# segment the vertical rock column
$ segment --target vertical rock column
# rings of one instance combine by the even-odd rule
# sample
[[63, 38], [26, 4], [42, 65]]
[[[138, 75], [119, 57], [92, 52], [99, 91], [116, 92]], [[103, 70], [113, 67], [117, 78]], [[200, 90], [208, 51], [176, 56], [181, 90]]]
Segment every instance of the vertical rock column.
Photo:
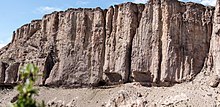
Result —
[[6, 64], [2, 62], [0, 62], [0, 84], [3, 84], [5, 79], [5, 76]]
[[55, 41], [56, 44], [55, 47], [58, 58], [50, 74], [48, 79], [46, 81], [46, 85], [55, 85], [59, 86], [61, 85], [69, 87], [75, 87], [85, 85], [97, 85], [102, 77], [103, 57], [104, 57], [103, 50], [104, 52], [105, 29], [104, 11], [99, 8], [94, 9], [71, 9], [64, 12], [59, 13], [59, 21], [57, 35]]
[[132, 78], [134, 78], [134, 81], [145, 82], [152, 82], [165, 83], [163, 82], [173, 83], [187, 81], [192, 79], [202, 70], [204, 62], [209, 50], [209, 43], [211, 34], [212, 20], [212, 14], [214, 9], [211, 7], [206, 7], [200, 4], [192, 3], [186, 3], [180, 2], [176, 0], [151, 0], [143, 13], [141, 20], [140, 26], [134, 38], [133, 45], [131, 69], [132, 73]]
[[106, 79], [111, 83], [119, 83], [119, 82], [123, 83], [128, 81], [128, 78], [130, 74], [130, 59], [131, 49], [132, 40], [135, 34], [139, 24], [139, 18], [138, 16], [142, 13], [144, 6], [145, 5], [139, 5], [131, 3], [127, 3], [123, 4], [117, 5], [114, 8], [110, 7], [107, 12], [106, 19], [106, 32], [105, 53], [105, 59], [104, 66], [103, 70], [107, 77]]
[[209, 50], [209, 45], [211, 33], [212, 19], [213, 8], [204, 6], [200, 4], [192, 3], [183, 3], [176, 1], [172, 1], [164, 0], [162, 3], [163, 19], [162, 17], [163, 29], [163, 34], [161, 39], [162, 43], [162, 51], [161, 74], [161, 82], [178, 82], [187, 81], [193, 79], [202, 69]]
[[7, 84], [13, 84], [17, 82], [18, 80], [18, 74], [20, 63], [12, 63], [12, 65], [11, 63], [7, 69], [6, 68], [5, 74], [5, 78], [4, 83]]
[[215, 76], [211, 77], [211, 81], [210, 85], [214, 87], [218, 86], [220, 79], [220, 0], [217, 0], [216, 6], [215, 9], [214, 17], [213, 28], [210, 44], [210, 48], [208, 60], [205, 66], [206, 70], [209, 72], [211, 72], [215, 74], [213, 75]]
[[58, 12], [54, 12], [50, 14], [44, 16], [41, 22], [41, 26], [40, 33], [37, 35], [35, 35], [35, 39], [38, 36], [42, 37], [38, 40], [37, 40], [39, 44], [38, 46], [40, 53], [39, 55], [38, 53], [38, 59], [36, 60], [36, 64], [40, 67], [40, 71], [43, 75], [41, 79], [37, 82], [39, 82], [39, 84], [44, 85], [46, 80], [50, 74], [51, 71], [53, 67], [55, 62], [57, 59], [57, 54], [54, 53], [58, 52], [56, 50], [56, 41], [58, 30], [59, 17], [59, 13]]
[[134, 81], [141, 82], [155, 82], [159, 79], [160, 75], [161, 52], [161, 44], [162, 26], [161, 18], [162, 18], [161, 8], [161, 4], [160, 0], [151, 0], [147, 5], [144, 10], [142, 16], [139, 27], [133, 41], [132, 46], [132, 52], [131, 67], [132, 77]]

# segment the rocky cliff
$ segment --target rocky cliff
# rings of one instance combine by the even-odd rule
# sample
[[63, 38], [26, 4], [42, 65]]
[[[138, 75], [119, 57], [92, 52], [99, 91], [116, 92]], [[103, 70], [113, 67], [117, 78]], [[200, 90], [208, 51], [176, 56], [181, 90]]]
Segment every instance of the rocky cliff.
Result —
[[134, 77], [134, 81], [159, 82], [180, 82], [190, 80], [201, 71], [206, 57], [209, 51], [210, 37], [211, 37], [212, 29], [213, 8], [209, 7], [205, 7], [199, 4], [191, 3], [183, 3], [173, 0], [165, 0], [163, 1], [151, 1], [145, 9], [143, 13], [140, 25], [133, 40], [132, 49], [132, 56], [131, 71]]
[[220, 55], [220, 49], [219, 45], [220, 45], [219, 39], [220, 33], [220, 1], [218, 0], [217, 0], [216, 7], [214, 15], [213, 24], [212, 34], [210, 43], [210, 47], [209, 54], [207, 59], [207, 63], [206, 61], [205, 64], [204, 68], [205, 68], [207, 72], [214, 74], [213, 76], [212, 74], [211, 81], [210, 85], [214, 87], [218, 86], [220, 79], [220, 59], [219, 61]]
[[198, 73], [205, 69], [209, 72], [212, 71], [217, 72], [220, 65], [218, 60], [220, 55], [218, 46], [219, 24], [219, 1], [216, 8], [190, 2], [186, 3], [175, 0], [150, 0], [147, 4], [141, 4], [127, 3], [116, 5], [104, 10], [100, 8], [88, 9], [90, 8], [69, 9], [65, 11], [55, 12], [44, 16], [42, 20], [35, 20], [30, 23], [23, 26], [14, 32], [12, 42], [0, 50], [0, 84], [4, 85], [13, 84], [19, 81], [19, 74], [18, 69], [26, 63], [33, 63], [40, 67], [40, 72], [45, 75], [37, 82], [41, 85], [75, 87], [88, 86], [98, 86], [108, 84], [114, 84], [130, 82], [151, 83], [160, 85], [178, 83], [194, 79]]

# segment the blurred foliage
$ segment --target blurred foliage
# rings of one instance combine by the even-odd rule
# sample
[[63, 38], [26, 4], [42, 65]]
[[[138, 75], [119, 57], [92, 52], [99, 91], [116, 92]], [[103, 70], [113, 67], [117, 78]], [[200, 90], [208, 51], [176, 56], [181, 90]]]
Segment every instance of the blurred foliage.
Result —
[[37, 66], [33, 64], [29, 64], [25, 65], [25, 66], [21, 68], [20, 73], [21, 79], [21, 83], [16, 87], [18, 92], [19, 92], [18, 98], [16, 102], [12, 104], [12, 107], [45, 107], [45, 105], [43, 101], [41, 102], [43, 103], [39, 103], [34, 99], [32, 98], [33, 96], [38, 94], [38, 91], [35, 87], [34, 89], [34, 85], [38, 77], [39, 76], [41, 76], [38, 73], [39, 70]]

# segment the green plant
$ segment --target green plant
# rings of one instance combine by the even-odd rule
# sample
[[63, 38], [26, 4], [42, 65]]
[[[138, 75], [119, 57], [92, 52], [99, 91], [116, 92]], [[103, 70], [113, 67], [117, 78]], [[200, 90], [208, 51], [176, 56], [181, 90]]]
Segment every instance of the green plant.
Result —
[[21, 83], [16, 87], [18, 92], [19, 92], [18, 98], [16, 102], [13, 105], [12, 103], [12, 107], [45, 107], [45, 106], [44, 102], [40, 103], [39, 103], [34, 99], [32, 98], [33, 96], [38, 94], [38, 91], [35, 87], [34, 89], [34, 85], [39, 75], [38, 76], [38, 71], [39, 71], [38, 67], [33, 64], [29, 64], [25, 65], [25, 66], [21, 68], [20, 73], [21, 79]]

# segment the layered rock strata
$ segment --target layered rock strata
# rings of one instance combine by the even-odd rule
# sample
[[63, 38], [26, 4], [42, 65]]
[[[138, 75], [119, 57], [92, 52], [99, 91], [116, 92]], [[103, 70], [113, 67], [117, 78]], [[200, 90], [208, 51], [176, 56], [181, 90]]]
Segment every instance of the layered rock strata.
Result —
[[[74, 87], [89, 86], [96, 86], [108, 84], [132, 82], [162, 83], [166, 82], [170, 83], [174, 83], [192, 80], [202, 69], [209, 52], [210, 39], [212, 34], [214, 7], [209, 7], [194, 3], [185, 3], [174, 0], [150, 0], [146, 5], [142, 4], [126, 3], [115, 6], [105, 10], [99, 8], [91, 9], [85, 8], [73, 9], [69, 9], [65, 11], [55, 12], [44, 16], [42, 20], [35, 20], [30, 23], [23, 26], [14, 32], [12, 42], [0, 50], [0, 84], [12, 84], [19, 81], [19, 74], [18, 69], [23, 65], [27, 63], [33, 63], [40, 67], [40, 71], [43, 75], [38, 82], [39, 85]], [[211, 42], [217, 39], [212, 38]], [[216, 45], [211, 43], [211, 47]], [[216, 50], [214, 47], [210, 50]]]

